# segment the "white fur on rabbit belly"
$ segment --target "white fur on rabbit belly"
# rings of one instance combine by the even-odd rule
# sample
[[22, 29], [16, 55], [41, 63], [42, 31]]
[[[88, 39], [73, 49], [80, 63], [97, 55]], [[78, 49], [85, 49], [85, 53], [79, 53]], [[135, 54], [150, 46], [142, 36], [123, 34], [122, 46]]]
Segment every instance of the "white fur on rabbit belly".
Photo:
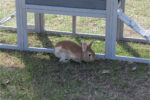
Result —
[[63, 60], [67, 59], [70, 60], [71, 59], [75, 59], [75, 55], [68, 50], [64, 49], [60, 46], [58, 47], [56, 47], [54, 52], [55, 56], [61, 59], [65, 59]]

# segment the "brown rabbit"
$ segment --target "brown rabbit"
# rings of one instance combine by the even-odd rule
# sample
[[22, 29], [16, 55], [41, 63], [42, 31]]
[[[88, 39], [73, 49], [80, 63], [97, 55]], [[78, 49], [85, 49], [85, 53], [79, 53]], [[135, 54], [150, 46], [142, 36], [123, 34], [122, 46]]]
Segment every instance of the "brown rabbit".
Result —
[[79, 45], [71, 41], [69, 41], [65, 40], [67, 41], [62, 41], [58, 42], [54, 48], [54, 53], [56, 57], [60, 58], [60, 62], [69, 62], [67, 61], [72, 60], [78, 62], [84, 61], [87, 62], [95, 61], [93, 60], [97, 59], [95, 55], [95, 54], [91, 48], [91, 47], [93, 43], [93, 42], [92, 40], [88, 46], [86, 43], [82, 43], [82, 46]]

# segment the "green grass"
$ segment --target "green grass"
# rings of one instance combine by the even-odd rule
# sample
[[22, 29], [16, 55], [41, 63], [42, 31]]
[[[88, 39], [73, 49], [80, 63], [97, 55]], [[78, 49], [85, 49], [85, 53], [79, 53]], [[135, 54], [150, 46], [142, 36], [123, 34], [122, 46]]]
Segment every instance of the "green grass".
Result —
[[[28, 99], [30, 100], [35, 99], [42, 100], [40, 99], [59, 100], [63, 99], [68, 100], [73, 99], [85, 100], [88, 98], [93, 98], [97, 100], [100, 98], [111, 99], [111, 92], [107, 93], [109, 91], [105, 89], [114, 90], [116, 87], [118, 91], [120, 90], [125, 92], [124, 89], [127, 85], [132, 88], [132, 83], [131, 85], [130, 80], [136, 80], [140, 79], [142, 80], [147, 77], [146, 72], [150, 69], [150, 65], [146, 64], [134, 63], [129, 62], [111, 61], [102, 60], [91, 63], [82, 63], [80, 64], [72, 62], [67, 64], [63, 64], [59, 63], [57, 58], [56, 58], [51, 54], [24, 52], [13, 51], [7, 50], [0, 50], [1, 59], [0, 66], [0, 84], [1, 82], [0, 89], [1, 100], [5, 99], [20, 100], [20, 99], [24, 100]], [[112, 73], [104, 75], [100, 72], [104, 69], [109, 69]], [[8, 78], [9, 82], [6, 86], [2, 85], [3, 81]], [[131, 68], [135, 66], [137, 67], [137, 71], [132, 71]], [[146, 82], [141, 81], [141, 87]], [[111, 85], [113, 87], [107, 87], [107, 85]], [[118, 95], [123, 96], [122, 93]], [[116, 91], [112, 93], [117, 93], [117, 91]], [[134, 90], [133, 92], [130, 94], [134, 94]]]
[[[137, 100], [139, 99], [144, 100], [148, 100], [150, 92], [150, 80], [149, 76], [150, 70], [150, 64], [146, 64], [130, 62], [119, 61], [103, 60], [96, 61], [92, 63], [84, 63], [79, 64], [74, 62], [72, 62], [65, 64], [60, 63], [58, 59], [52, 54], [41, 53], [31, 52], [25, 52], [2, 49], [0, 51], [0, 100], [132, 100], [130, 99]], [[71, 40], [79, 44], [83, 42], [89, 43], [92, 39], [95, 41], [92, 47], [95, 52], [98, 53], [104, 54], [105, 50], [105, 41], [97, 39], [93, 39], [67, 36], [58, 36], [42, 34], [29, 33], [29, 46], [40, 47], [53, 48], [56, 42], [63, 40]], [[127, 0], [126, 9], [126, 13], [131, 17], [137, 20], [137, 22], [146, 28], [150, 27], [149, 21], [150, 14], [150, 10], [149, 8], [150, 4], [149, 0]], [[128, 42], [120, 42], [116, 43], [116, 53], [117, 55], [126, 56], [137, 57], [150, 58], [150, 45], [148, 44]], [[77, 17], [77, 32], [86, 33], [105, 34], [105, 20], [96, 18], [89, 18]], [[45, 15], [46, 20], [45, 25], [47, 29], [63, 31], [67, 31], [71, 32], [72, 30], [71, 22], [72, 20], [70, 16]], [[4, 17], [9, 15], [15, 11], [14, 6], [14, 0], [2, 0], [0, 4], [0, 20]], [[17, 34], [12, 32], [0, 30], [0, 42], [8, 44], [17, 44]], [[133, 37], [137, 36], [132, 30], [125, 26], [125, 36], [131, 37], [131, 33]], [[28, 23], [32, 24], [34, 23], [33, 14], [29, 13], [28, 16]], [[9, 25], [16, 26], [14, 19], [4, 25]], [[102, 74], [102, 70], [108, 70], [111, 72], [108, 74]], [[134, 71], [132, 70], [134, 67], [138, 68]], [[8, 79], [8, 83], [4, 82]]]

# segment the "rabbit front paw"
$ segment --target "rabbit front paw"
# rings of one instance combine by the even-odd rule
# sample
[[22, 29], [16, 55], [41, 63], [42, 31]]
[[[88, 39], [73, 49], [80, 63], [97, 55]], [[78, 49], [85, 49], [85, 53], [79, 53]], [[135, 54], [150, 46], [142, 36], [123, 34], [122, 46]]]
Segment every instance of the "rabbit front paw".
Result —
[[60, 58], [60, 60], [59, 61], [63, 63], [65, 63], [69, 62], [69, 59]]

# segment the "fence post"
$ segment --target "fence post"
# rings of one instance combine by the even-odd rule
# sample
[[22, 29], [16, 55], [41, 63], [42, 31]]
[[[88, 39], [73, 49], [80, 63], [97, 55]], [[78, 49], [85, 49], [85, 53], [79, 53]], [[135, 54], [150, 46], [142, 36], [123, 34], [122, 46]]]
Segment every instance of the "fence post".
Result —
[[72, 16], [72, 32], [74, 36], [76, 33], [76, 19], [77, 17], [76, 16]]
[[44, 30], [44, 14], [38, 13], [36, 13], [34, 14], [35, 18], [35, 32], [38, 33], [42, 33]]
[[16, 13], [17, 27], [17, 33], [18, 45], [20, 49], [21, 50], [25, 50], [26, 47], [28, 47], [27, 32], [27, 14], [25, 6], [25, 0], [16, 0]]
[[[121, 40], [123, 38], [124, 24], [118, 17], [117, 22], [117, 40]], [[120, 4], [119, 9], [120, 7], [123, 11], [124, 13], [125, 9], [125, 0], [120, 0]]]
[[116, 50], [116, 41], [117, 25], [117, 12], [118, 4], [118, 0], [105, 0], [107, 1], [106, 16], [106, 35], [105, 39], [106, 37], [105, 42], [105, 58], [109, 59], [113, 59], [115, 58]]

